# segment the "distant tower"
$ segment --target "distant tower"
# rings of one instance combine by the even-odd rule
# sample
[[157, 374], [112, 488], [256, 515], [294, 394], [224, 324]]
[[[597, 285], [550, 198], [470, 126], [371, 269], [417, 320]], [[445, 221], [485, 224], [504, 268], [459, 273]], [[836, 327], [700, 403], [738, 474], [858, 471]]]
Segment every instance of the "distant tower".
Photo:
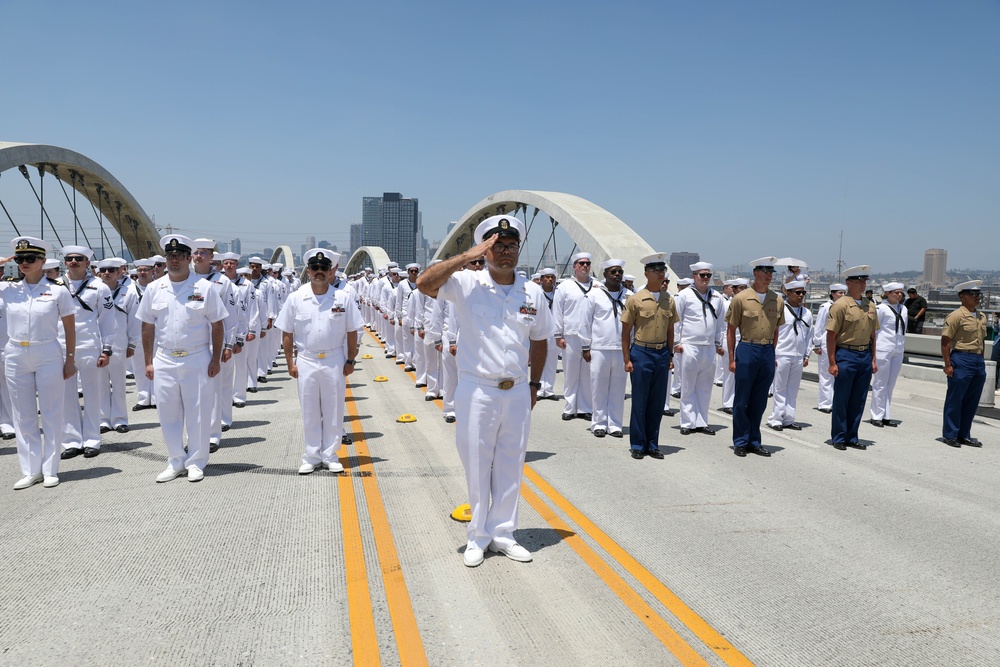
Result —
[[233, 252], [242, 256], [241, 241], [239, 238], [235, 238], [230, 241], [230, 246]]
[[312, 235], [308, 235], [310, 236], [306, 236], [305, 243], [305, 247], [307, 250], [316, 247], [316, 237]]
[[350, 252], [352, 253], [356, 250], [361, 247], [362, 231], [362, 224], [352, 224], [350, 227]]
[[382, 197], [363, 197], [362, 226], [362, 245], [382, 247], [391, 259], [403, 265], [416, 261], [417, 242], [420, 235], [420, 224], [417, 198], [404, 198], [398, 193], [385, 192]]
[[943, 249], [929, 249], [925, 251], [923, 281], [928, 283], [933, 287], [937, 288], [945, 286], [947, 267], [947, 251]]
[[670, 254], [669, 263], [670, 268], [678, 277], [690, 277], [691, 272], [690, 265], [700, 261], [700, 254], [693, 252], [674, 252]]

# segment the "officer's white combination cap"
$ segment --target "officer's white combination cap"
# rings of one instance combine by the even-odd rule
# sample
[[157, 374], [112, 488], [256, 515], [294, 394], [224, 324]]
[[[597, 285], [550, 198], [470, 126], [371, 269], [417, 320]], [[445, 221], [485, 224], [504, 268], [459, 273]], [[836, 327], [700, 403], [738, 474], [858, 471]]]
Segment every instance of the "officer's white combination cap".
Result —
[[775, 264], [781, 266], [791, 267], [808, 268], [808, 264], [804, 261], [796, 258], [790, 257], [784, 257], [776, 260]]
[[43, 270], [58, 269], [60, 266], [60, 261], [56, 259], [47, 259], [43, 264]]
[[711, 263], [703, 262], [699, 262], [689, 265], [691, 272], [706, 271], [711, 271], [715, 268]]
[[214, 249], [216, 244], [213, 239], [203, 238], [199, 238], [194, 240], [194, 245], [191, 247], [198, 249]]
[[501, 237], [506, 236], [514, 237], [520, 240], [526, 235], [526, 230], [522, 222], [515, 217], [503, 215], [499, 215], [490, 217], [482, 221], [476, 228], [474, 232], [474, 243], [478, 245], [488, 238], [495, 236]]
[[592, 257], [591, 253], [585, 252], [580, 252], [571, 256], [571, 263], [574, 264], [578, 261], [583, 260], [592, 261]]
[[319, 248], [312, 248], [305, 253], [303, 258], [306, 263], [313, 259], [321, 262], [327, 260], [331, 262], [331, 266], [335, 266], [338, 265], [341, 258], [341, 254], [336, 252], [332, 252], [327, 249]]
[[787, 282], [784, 287], [788, 290], [804, 288], [806, 287], [806, 282], [803, 280], [796, 280]]
[[970, 280], [957, 284], [955, 288], [957, 292], [968, 291], [979, 291], [982, 280]]
[[194, 242], [188, 237], [183, 235], [171, 234], [161, 238], [160, 243], [165, 253], [174, 252], [185, 252], [190, 253], [194, 246]]
[[39, 238], [27, 236], [18, 236], [10, 242], [11, 249], [17, 252], [27, 254], [42, 254], [47, 255], [52, 254], [53, 248], [51, 244]]
[[76, 245], [68, 245], [62, 247], [61, 252], [63, 256], [70, 255], [83, 255], [89, 259], [93, 259], [93, 251], [88, 247]]
[[624, 268], [625, 260], [621, 259], [610, 259], [602, 263], [602, 271], [613, 267]]
[[659, 268], [660, 265], [666, 266], [668, 254], [664, 252], [658, 252], [644, 257], [639, 261], [644, 267], [645, 269], [654, 268]]
[[750, 267], [754, 269], [761, 268], [772, 268], [779, 263], [776, 256], [766, 256], [768, 257], [763, 257], [753, 260], [748, 263]]
[[903, 283], [897, 282], [890, 282], [883, 285], [882, 288], [884, 292], [889, 292], [897, 290], [903, 290], [905, 286]]
[[841, 276], [848, 279], [855, 278], [867, 278], [871, 272], [871, 267], [868, 265], [858, 265], [847, 269], [842, 272]]
[[408, 270], [415, 269], [419, 270], [421, 267], [419, 263], [408, 263], [405, 268]]
[[154, 258], [145, 258], [143, 259], [137, 259], [134, 263], [135, 267], [152, 267], [155, 263]]
[[550, 268], [546, 267], [539, 271], [539, 276], [545, 276], [550, 275], [555, 276], [556, 272], [554, 268]]
[[829, 286], [829, 291], [833, 292], [836, 291], [847, 291], [847, 287], [846, 284], [840, 283], [834, 283]]

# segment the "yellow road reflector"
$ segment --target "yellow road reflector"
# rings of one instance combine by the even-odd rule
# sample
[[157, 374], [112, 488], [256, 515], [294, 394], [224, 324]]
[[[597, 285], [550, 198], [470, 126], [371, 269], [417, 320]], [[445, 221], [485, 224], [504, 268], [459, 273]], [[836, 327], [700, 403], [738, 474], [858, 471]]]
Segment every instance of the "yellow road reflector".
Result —
[[374, 380], [376, 382], [387, 382], [388, 378], [385, 376], [379, 375], [381, 376], [377, 376]]
[[451, 514], [451, 518], [460, 522], [467, 522], [471, 521], [472, 514], [470, 505], [467, 503], [458, 506]]
[[416, 417], [412, 414], [407, 413], [400, 416], [397, 420], [397, 422], [402, 423], [411, 423], [416, 421]]
[[363, 356], [362, 354], [362, 359], [371, 359], [374, 357], [370, 354], [364, 354]]

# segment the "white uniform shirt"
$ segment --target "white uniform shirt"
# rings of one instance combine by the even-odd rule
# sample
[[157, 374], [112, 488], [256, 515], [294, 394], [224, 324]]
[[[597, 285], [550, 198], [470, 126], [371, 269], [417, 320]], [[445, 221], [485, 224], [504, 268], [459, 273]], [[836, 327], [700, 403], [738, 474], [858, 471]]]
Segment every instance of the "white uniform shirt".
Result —
[[592, 280], [586, 285], [579, 283], [574, 277], [561, 283], [556, 287], [552, 305], [552, 314], [554, 318], [555, 336], [562, 337], [569, 335], [579, 335], [588, 318], [587, 294], [597, 285], [596, 281]]
[[526, 375], [530, 341], [544, 340], [552, 336], [554, 327], [551, 314], [547, 309], [541, 287], [517, 275], [513, 285], [505, 286], [496, 285], [487, 270], [479, 271], [460, 271], [452, 274], [440, 289], [436, 298], [450, 302], [463, 339], [458, 348], [456, 359], [458, 370], [487, 379], [517, 378]]
[[621, 350], [621, 314], [624, 309], [624, 304], [628, 297], [632, 295], [631, 291], [624, 287], [617, 292], [610, 292], [603, 284], [599, 284], [589, 292], [587, 299], [588, 315], [580, 335], [583, 341], [584, 346], [597, 350]]
[[703, 296], [692, 286], [679, 292], [675, 298], [675, 306], [679, 315], [675, 330], [675, 343], [697, 345], [722, 346], [727, 328], [727, 324], [725, 320], [726, 306], [718, 293], [711, 289]]
[[405, 278], [396, 285], [394, 306], [395, 318], [398, 323], [402, 323], [408, 327], [413, 325], [409, 323], [413, 320], [407, 317], [407, 307], [413, 291], [415, 290], [415, 285], [411, 283]]
[[324, 295], [314, 295], [311, 284], [306, 284], [288, 297], [274, 325], [278, 328], [293, 335], [296, 348], [309, 354], [340, 354], [346, 356], [347, 334], [363, 327], [363, 320], [358, 306], [347, 290], [329, 288]]
[[[89, 275], [81, 280], [62, 280], [69, 292], [76, 309], [75, 315], [76, 343], [78, 349], [85, 348], [110, 349], [112, 340], [114, 339], [117, 325], [113, 313], [113, 305], [109, 288], [99, 279]], [[64, 342], [64, 336], [59, 337]]]
[[[809, 348], [814, 335], [811, 328], [812, 316], [810, 311], [806, 306], [792, 307], [786, 301], [784, 305], [785, 313], [785, 323], [779, 326], [778, 342], [775, 352], [775, 357], [797, 357], [804, 360], [809, 354]], [[796, 320], [797, 315], [802, 321]]]
[[228, 313], [224, 319], [224, 335], [223, 339], [224, 345], [230, 348], [235, 345], [240, 314], [232, 282], [226, 275], [212, 269], [208, 274], [195, 274], [199, 277], [203, 278], [210, 282], [219, 295]]
[[903, 353], [905, 344], [905, 337], [907, 322], [907, 312], [901, 304], [894, 306], [890, 305], [887, 301], [883, 301], [876, 310], [879, 327], [876, 336], [876, 354], [881, 358]]
[[35, 285], [22, 281], [0, 283], [0, 306], [4, 311], [7, 333], [11, 342], [15, 345], [25, 342], [36, 344], [56, 341], [61, 330], [61, 318], [75, 313], [74, 301], [68, 291], [62, 286], [43, 276]]
[[830, 307], [833, 305], [833, 301], [830, 300], [820, 306], [816, 316], [815, 323], [813, 327], [813, 348], [826, 348], [826, 326], [829, 316]]
[[141, 324], [135, 316], [139, 301], [136, 292], [124, 283], [120, 283], [112, 293], [113, 315], [116, 321], [116, 333], [110, 344], [115, 354], [124, 354], [127, 348], [135, 348], [141, 336]]
[[224, 319], [228, 313], [213, 285], [192, 272], [185, 281], [173, 282], [168, 274], [154, 281], [148, 286], [138, 310], [138, 316], [141, 321], [155, 326], [158, 346], [168, 352], [175, 350], [188, 350], [208, 345], [211, 341], [211, 325]]

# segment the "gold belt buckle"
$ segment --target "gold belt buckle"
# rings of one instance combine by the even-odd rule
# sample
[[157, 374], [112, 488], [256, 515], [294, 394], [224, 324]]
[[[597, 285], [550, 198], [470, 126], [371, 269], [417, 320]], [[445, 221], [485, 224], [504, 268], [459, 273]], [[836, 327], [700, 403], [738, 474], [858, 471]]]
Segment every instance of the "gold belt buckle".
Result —
[[327, 355], [324, 353], [319, 353], [316, 355], [318, 359], [325, 359]]
[[171, 351], [171, 356], [176, 357], [186, 357], [188, 353], [185, 351], [173, 351], [172, 353]]
[[512, 379], [501, 379], [498, 384], [498, 388], [505, 391], [510, 389], [514, 387], [515, 381]]
[[22, 347], [28, 347], [30, 346], [30, 342], [28, 341], [20, 341], [19, 344]]

